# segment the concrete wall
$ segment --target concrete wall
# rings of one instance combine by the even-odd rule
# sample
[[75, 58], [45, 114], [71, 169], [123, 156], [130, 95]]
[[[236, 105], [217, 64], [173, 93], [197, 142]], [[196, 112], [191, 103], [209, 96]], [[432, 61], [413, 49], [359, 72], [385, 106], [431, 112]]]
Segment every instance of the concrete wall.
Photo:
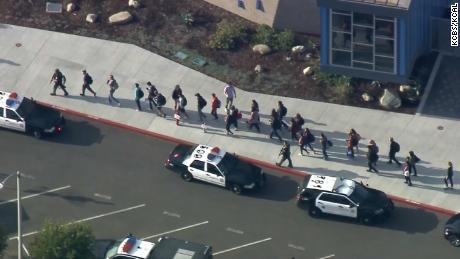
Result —
[[215, 5], [256, 23], [269, 25], [277, 29], [289, 29], [293, 31], [305, 33], [316, 34], [320, 34], [320, 15], [319, 8], [316, 4], [316, 0], [261, 0], [263, 8], [263, 11], [256, 9], [257, 0], [244, 0], [244, 8], [238, 7], [238, 0], [203, 0], [209, 3]]

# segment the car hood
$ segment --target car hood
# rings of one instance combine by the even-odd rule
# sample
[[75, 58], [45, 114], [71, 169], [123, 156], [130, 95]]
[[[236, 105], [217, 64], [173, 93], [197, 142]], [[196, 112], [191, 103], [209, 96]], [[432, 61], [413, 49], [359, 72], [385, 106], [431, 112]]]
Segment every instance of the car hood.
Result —
[[444, 226], [449, 228], [457, 231], [460, 232], [460, 213], [453, 216], [446, 222], [446, 226]]
[[261, 181], [263, 177], [262, 170], [261, 168], [243, 161], [239, 161], [237, 165], [233, 168], [232, 172], [229, 173], [227, 177], [230, 179], [236, 179], [241, 180], [247, 183], [257, 182]]
[[32, 113], [26, 119], [26, 121], [30, 126], [39, 128], [44, 129], [51, 128], [51, 127], [59, 125], [62, 119], [61, 114], [61, 113], [57, 111], [50, 108], [46, 107], [40, 105], [36, 107]]
[[384, 192], [375, 189], [369, 188], [367, 188], [369, 193], [368, 197], [363, 201], [360, 203], [360, 207], [365, 208], [384, 208], [389, 205], [390, 201], [391, 202]]

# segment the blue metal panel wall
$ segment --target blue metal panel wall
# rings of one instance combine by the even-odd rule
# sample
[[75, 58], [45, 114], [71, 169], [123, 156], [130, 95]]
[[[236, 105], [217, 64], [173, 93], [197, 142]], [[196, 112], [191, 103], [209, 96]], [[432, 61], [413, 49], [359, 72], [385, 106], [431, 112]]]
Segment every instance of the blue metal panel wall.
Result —
[[407, 26], [406, 17], [402, 17], [402, 18], [397, 19], [397, 42], [398, 50], [397, 57], [398, 73], [396, 74], [402, 75], [406, 75], [407, 61], [407, 30]]
[[321, 65], [325, 65], [329, 64], [329, 15], [330, 9], [329, 9], [325, 7], [320, 7], [321, 31], [321, 44], [320, 63]]

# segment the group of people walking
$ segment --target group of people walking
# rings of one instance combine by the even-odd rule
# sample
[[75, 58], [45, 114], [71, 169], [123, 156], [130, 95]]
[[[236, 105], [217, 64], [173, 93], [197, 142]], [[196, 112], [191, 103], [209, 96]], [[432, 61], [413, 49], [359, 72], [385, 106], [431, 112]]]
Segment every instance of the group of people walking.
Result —
[[[278, 101], [277, 106], [271, 110], [269, 124], [270, 128], [269, 139], [275, 138], [283, 143], [280, 153], [281, 160], [275, 164], [279, 166], [288, 160], [288, 167], [292, 168], [291, 149], [289, 142], [283, 139], [279, 133], [284, 129], [290, 132], [291, 140], [298, 143], [301, 156], [316, 152], [312, 145], [317, 139], [308, 127], [303, 128], [306, 120], [298, 113], [290, 119], [290, 125], [284, 120], [289, 111], [282, 101]], [[388, 164], [395, 163], [402, 168], [405, 182], [412, 187], [411, 175], [417, 176], [416, 165], [420, 160], [413, 151], [409, 152], [404, 163], [399, 162], [395, 155], [400, 151], [400, 145], [390, 136], [389, 143]], [[227, 135], [233, 135], [232, 127], [238, 132], [238, 121], [242, 119], [242, 113], [235, 107], [234, 102], [236, 98], [236, 90], [233, 83], [228, 83], [225, 87], [223, 93], [225, 97], [225, 127]], [[186, 110], [187, 100], [182, 91], [180, 85], [176, 85], [171, 96], [174, 102], [174, 118], [178, 127], [183, 118], [188, 119], [189, 115]], [[166, 98], [151, 82], [147, 82], [146, 89], [148, 93], [146, 100], [149, 104], [150, 110], [156, 110], [159, 116], [167, 117], [162, 108], [166, 103]], [[348, 131], [346, 142], [346, 156], [353, 160], [359, 152], [359, 144], [361, 137], [353, 128]], [[372, 138], [367, 145], [367, 151], [366, 155], [368, 167], [367, 171], [378, 173], [377, 164], [379, 157], [379, 148]], [[250, 106], [250, 114], [246, 122], [250, 131], [254, 128], [261, 133], [260, 109], [257, 100], [252, 100]], [[65, 85], [67, 79], [59, 69], [55, 69], [50, 82], [53, 86], [52, 96], [56, 95], [57, 89], [62, 89], [65, 97], [69, 95]], [[207, 101], [200, 93], [196, 93], [198, 118], [202, 125], [202, 129], [206, 132], [206, 125], [207, 117], [203, 111], [207, 105]], [[113, 75], [109, 75], [106, 83], [108, 87], [108, 104], [116, 103], [120, 107], [120, 102], [114, 95], [119, 86]], [[91, 87], [93, 80], [86, 70], [82, 70], [82, 86], [80, 95], [84, 97], [87, 90], [96, 97], [96, 93]], [[321, 131], [319, 141], [323, 159], [328, 160], [327, 149], [334, 145]], [[141, 101], [144, 96], [144, 92], [138, 83], [134, 83], [134, 101], [138, 111], [142, 111]], [[211, 93], [211, 115], [215, 120], [219, 119], [217, 111], [221, 106], [221, 102], [215, 93]], [[453, 189], [453, 164], [449, 160], [447, 174], [443, 181], [448, 189], [448, 182]]]

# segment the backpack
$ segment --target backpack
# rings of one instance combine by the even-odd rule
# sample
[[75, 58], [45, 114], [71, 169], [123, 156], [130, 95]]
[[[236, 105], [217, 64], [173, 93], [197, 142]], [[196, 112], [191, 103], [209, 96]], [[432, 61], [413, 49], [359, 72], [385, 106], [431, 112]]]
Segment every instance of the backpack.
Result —
[[114, 90], [115, 88], [115, 90], [119, 88], [119, 86], [117, 82], [118, 81], [113, 80], [113, 85], [112, 86]]
[[203, 98], [200, 98], [199, 101], [201, 107], [205, 107], [207, 105], [207, 101]]
[[287, 108], [284, 106], [282, 106], [280, 110], [280, 114], [282, 117], [286, 116], [287, 112]]
[[221, 107], [221, 102], [218, 98], [216, 102], [216, 107], [219, 108]]
[[87, 81], [88, 79], [88, 84], [90, 84], [90, 86], [93, 82], [93, 81], [92, 77], [88, 74], [88, 78]]
[[187, 104], [187, 98], [186, 100], [185, 96], [181, 96], [181, 100], [180, 105], [181, 107], [185, 107]]
[[400, 151], [400, 147], [399, 143], [396, 143], [395, 141], [395, 151], [398, 152]]
[[162, 106], [164, 106], [166, 103], [166, 99], [162, 94], [158, 94], [157, 99], [157, 105]]
[[144, 97], [144, 93], [140, 88], [137, 90], [139, 95], [139, 99]]

